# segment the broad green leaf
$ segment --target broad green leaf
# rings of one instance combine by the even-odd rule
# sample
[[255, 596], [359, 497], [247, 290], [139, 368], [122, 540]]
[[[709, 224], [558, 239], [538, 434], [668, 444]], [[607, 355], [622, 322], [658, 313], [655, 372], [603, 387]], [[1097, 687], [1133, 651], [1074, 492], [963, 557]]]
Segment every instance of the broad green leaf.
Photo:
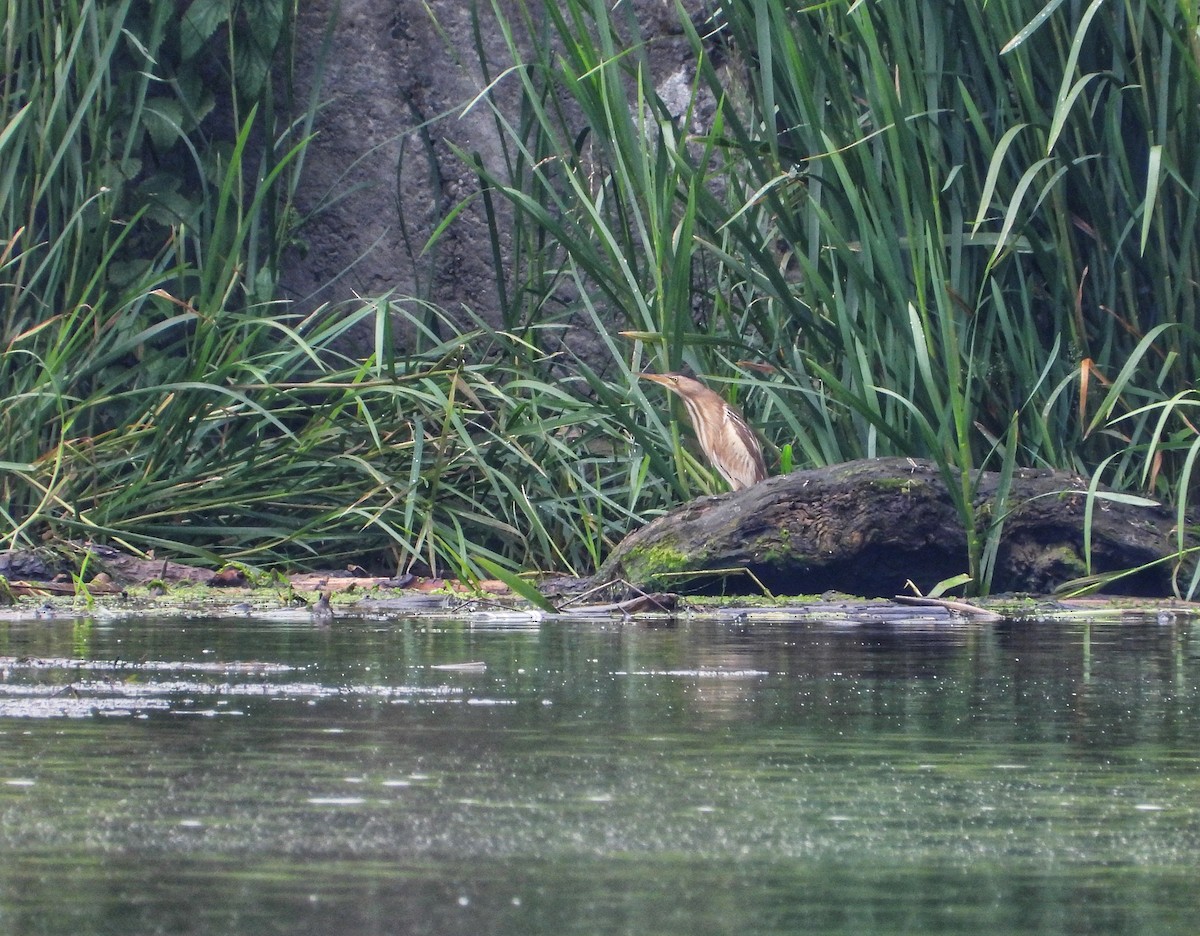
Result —
[[180, 27], [181, 59], [186, 62], [195, 59], [220, 25], [230, 22], [232, 14], [232, 0], [192, 0], [181, 20]]

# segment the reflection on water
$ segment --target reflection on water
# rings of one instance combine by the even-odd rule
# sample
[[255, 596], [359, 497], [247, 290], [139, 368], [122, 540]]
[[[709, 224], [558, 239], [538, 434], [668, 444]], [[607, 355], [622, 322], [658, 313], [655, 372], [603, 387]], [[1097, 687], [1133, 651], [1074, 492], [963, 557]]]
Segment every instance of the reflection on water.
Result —
[[1011, 932], [1193, 933], [1200, 836], [1200, 642], [1187, 622], [912, 626], [694, 621], [665, 626], [547, 622], [538, 627], [446, 621], [340, 621], [334, 625], [193, 621], [0, 623], [0, 933], [790, 933]]

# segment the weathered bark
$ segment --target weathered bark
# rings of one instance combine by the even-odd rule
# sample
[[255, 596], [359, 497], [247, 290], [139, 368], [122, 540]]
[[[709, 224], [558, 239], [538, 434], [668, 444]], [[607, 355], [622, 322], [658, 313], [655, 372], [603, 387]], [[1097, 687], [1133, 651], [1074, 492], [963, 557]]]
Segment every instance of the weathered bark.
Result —
[[[447, 0], [309, 0], [297, 7], [296, 101], [307, 102], [318, 80], [321, 101], [296, 198], [298, 214], [307, 218], [300, 241], [283, 257], [282, 289], [303, 310], [386, 294], [430, 300], [446, 310], [469, 308], [491, 322], [501, 321], [491, 234], [475, 174], [457, 155], [455, 148], [475, 154], [494, 171], [502, 171], [507, 159], [494, 116], [487, 105], [467, 106], [513, 62], [491, 4]], [[691, 102], [694, 55], [674, 4], [655, 0], [632, 0], [635, 17], [648, 40], [644, 48], [659, 94], [682, 114]], [[493, 82], [492, 96], [515, 124], [520, 122], [517, 79]], [[432, 248], [424, 249], [430, 236], [461, 202], [466, 204]], [[522, 3], [502, 0], [497, 7], [519, 27]], [[706, 0], [685, 0], [684, 7], [703, 19], [712, 12]], [[505, 252], [510, 235], [504, 200], [496, 197]], [[589, 339], [583, 328], [572, 331], [575, 351]], [[487, 75], [475, 57], [478, 51], [487, 59]], [[371, 336], [359, 336], [369, 352]], [[526, 44], [529, 37], [517, 34], [516, 43]]]
[[[697, 499], [626, 537], [602, 568], [597, 579], [623, 579], [637, 586], [747, 594], [759, 592], [755, 578], [775, 594], [815, 594], [831, 590], [867, 596], [893, 595], [904, 591], [908, 579], [925, 591], [938, 582], [968, 570], [967, 545], [963, 524], [935, 465], [925, 462], [895, 458], [858, 461], [776, 477], [736, 493]], [[1084, 535], [1087, 483], [1076, 476], [1050, 471], [1019, 470], [1013, 480], [992, 582], [994, 592], [1045, 593], [1086, 574]], [[1091, 529], [1091, 572], [1107, 573], [1153, 563], [1175, 552], [1174, 513], [1164, 507], [1140, 507], [1099, 499], [1094, 502]], [[1113, 582], [1106, 592], [1135, 595], [1170, 595], [1174, 566], [1169, 560]], [[982, 535], [994, 519], [998, 474], [983, 472], [973, 500]], [[714, 572], [697, 578], [689, 573]]]

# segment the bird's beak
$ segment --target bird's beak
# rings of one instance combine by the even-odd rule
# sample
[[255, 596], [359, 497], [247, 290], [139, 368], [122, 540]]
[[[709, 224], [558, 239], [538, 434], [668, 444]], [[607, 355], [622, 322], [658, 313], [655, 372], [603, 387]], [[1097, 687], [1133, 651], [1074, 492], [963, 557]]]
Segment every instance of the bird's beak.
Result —
[[661, 375], [653, 373], [640, 373], [636, 375], [639, 379], [647, 380], [657, 384], [665, 386], [669, 385], [669, 379]]

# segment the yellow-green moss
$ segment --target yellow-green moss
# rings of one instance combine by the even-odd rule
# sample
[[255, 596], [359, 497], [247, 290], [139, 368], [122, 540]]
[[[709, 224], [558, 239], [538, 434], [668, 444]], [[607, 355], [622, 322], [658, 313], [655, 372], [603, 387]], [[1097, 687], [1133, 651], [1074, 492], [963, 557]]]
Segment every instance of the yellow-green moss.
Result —
[[700, 571], [695, 564], [694, 559], [674, 548], [660, 544], [655, 544], [643, 548], [634, 546], [620, 559], [627, 578], [634, 582], [648, 582], [661, 575], [667, 574]]
[[1087, 564], [1073, 547], [1064, 544], [1053, 548], [1046, 548], [1043, 552], [1043, 563], [1053, 562], [1062, 566], [1070, 576], [1083, 576], [1087, 574]]
[[915, 489], [925, 487], [925, 480], [906, 476], [899, 477], [882, 477], [871, 481], [873, 487], [887, 491], [894, 490], [906, 494]]

